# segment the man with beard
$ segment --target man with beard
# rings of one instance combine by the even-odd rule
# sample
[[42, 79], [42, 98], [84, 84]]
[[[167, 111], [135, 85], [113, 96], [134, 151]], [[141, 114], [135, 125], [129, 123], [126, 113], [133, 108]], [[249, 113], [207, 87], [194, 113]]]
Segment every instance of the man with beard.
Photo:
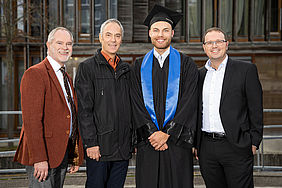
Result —
[[79, 166], [83, 161], [83, 153], [82, 144], [77, 125], [77, 119], [76, 108], [77, 102], [71, 78], [65, 71], [65, 64], [72, 55], [73, 35], [67, 28], [59, 27], [52, 30], [48, 37], [47, 46], [48, 50], [47, 52], [48, 56], [40, 63], [29, 68], [24, 74], [21, 83], [21, 102], [23, 123], [20, 138], [20, 140], [14, 160], [26, 166], [29, 182], [29, 187], [39, 187], [58, 188], [63, 187], [65, 175], [67, 170], [68, 164], [71, 164], [70, 171], [72, 173], [77, 171]]
[[192, 150], [194, 135], [196, 129], [197, 109], [197, 89], [198, 71], [196, 65], [191, 58], [179, 52], [171, 47], [171, 40], [174, 34], [174, 29], [178, 21], [182, 18], [181, 14], [156, 4], [143, 23], [149, 27], [149, 34], [154, 48], [143, 57], [139, 59], [137, 59], [133, 67], [132, 92], [132, 100], [134, 121], [137, 137], [136, 181], [136, 188], [185, 188], [193, 187], [193, 171]]

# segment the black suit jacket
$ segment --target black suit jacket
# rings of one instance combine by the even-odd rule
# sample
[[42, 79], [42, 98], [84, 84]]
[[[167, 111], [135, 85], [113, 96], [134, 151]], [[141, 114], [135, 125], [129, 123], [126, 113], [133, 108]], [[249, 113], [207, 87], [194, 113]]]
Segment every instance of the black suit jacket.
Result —
[[[220, 117], [228, 140], [236, 149], [249, 149], [253, 144], [258, 148], [262, 139], [263, 127], [263, 115], [262, 92], [262, 88], [259, 79], [256, 66], [251, 63], [235, 60], [228, 58], [222, 88], [220, 107]], [[197, 147], [199, 152], [201, 139], [202, 117], [202, 112], [203, 108], [202, 103], [202, 95], [203, 85], [207, 71], [206, 67], [202, 67], [199, 71], [199, 110], [198, 119], [197, 142]]]

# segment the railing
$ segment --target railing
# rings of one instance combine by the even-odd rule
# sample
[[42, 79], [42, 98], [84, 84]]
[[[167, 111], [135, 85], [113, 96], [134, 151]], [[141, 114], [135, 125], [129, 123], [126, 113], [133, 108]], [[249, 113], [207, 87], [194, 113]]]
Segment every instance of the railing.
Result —
[[[0, 159], [1, 157], [10, 156], [14, 156], [14, 155], [16, 151], [4, 151], [0, 152]], [[0, 144], [3, 143], [15, 142], [19, 142], [19, 141], [18, 137], [17, 139], [10, 139], [0, 140]]]
[[22, 111], [0, 111], [0, 115], [13, 115], [22, 114]]
[[[264, 163], [264, 144], [263, 144], [265, 140], [276, 139], [282, 139], [282, 135], [277, 135], [279, 136], [263, 136], [263, 140], [262, 140], [260, 149], [257, 152], [257, 165], [253, 168], [257, 170], [268, 171], [282, 171], [282, 166], [265, 166]], [[21, 173], [25, 172], [25, 169], [0, 169], [0, 174], [15, 173]], [[0, 111], [0, 115], [5, 115], [22, 114], [22, 112], [20, 111]], [[16, 151], [4, 151], [0, 152], [0, 159], [1, 157], [10, 156], [14, 156], [15, 152]], [[1, 143], [18, 142], [19, 141], [18, 137], [17, 139], [10, 139], [0, 140], [0, 144]], [[270, 112], [281, 113], [282, 109], [265, 109], [262, 111], [266, 112]], [[264, 129], [277, 128], [282, 128], [282, 125], [266, 125], [265, 124]], [[80, 166], [79, 171], [86, 171], [86, 167], [81, 167]], [[194, 165], [194, 169], [199, 169], [199, 165]], [[129, 169], [135, 169], [135, 166], [129, 166]]]

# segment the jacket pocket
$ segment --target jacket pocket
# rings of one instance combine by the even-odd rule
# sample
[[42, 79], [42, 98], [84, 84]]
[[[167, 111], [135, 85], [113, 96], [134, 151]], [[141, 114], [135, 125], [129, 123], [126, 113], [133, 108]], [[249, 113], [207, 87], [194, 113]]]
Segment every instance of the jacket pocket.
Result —
[[[111, 107], [104, 98], [99, 100], [98, 99], [95, 105], [94, 119], [98, 134], [102, 135], [112, 131], [114, 130], [114, 121], [115, 113], [111, 108]], [[114, 108], [113, 106], [112, 108]], [[100, 104], [97, 104], [98, 103]]]
[[102, 156], [105, 155], [111, 155], [113, 152], [113, 135], [114, 137], [113, 132], [115, 131], [111, 130], [109, 131], [107, 131], [102, 133], [98, 133], [98, 143], [100, 148], [100, 152]]

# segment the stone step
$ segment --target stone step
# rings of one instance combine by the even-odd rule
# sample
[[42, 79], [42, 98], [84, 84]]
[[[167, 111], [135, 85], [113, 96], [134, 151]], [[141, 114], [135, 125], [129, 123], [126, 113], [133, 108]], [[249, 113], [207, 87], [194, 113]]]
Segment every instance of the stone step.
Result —
[[[282, 187], [282, 172], [275, 172], [255, 171], [254, 174], [254, 180], [255, 186], [256, 188], [261, 187], [268, 187], [275, 188]], [[28, 182], [26, 174], [20, 173], [22, 174], [14, 174], [0, 175], [0, 187], [8, 187], [15, 188], [26, 187], [28, 186]], [[76, 188], [84, 187], [86, 179], [86, 173], [84, 172], [77, 172], [79, 173], [71, 174], [67, 174], [65, 181], [65, 183], [64, 188], [71, 188], [78, 187]], [[135, 188], [135, 174], [130, 170], [128, 173], [126, 181], [124, 188]], [[194, 180], [194, 182], [195, 188], [204, 188], [204, 182], [199, 171], [195, 171]]]

